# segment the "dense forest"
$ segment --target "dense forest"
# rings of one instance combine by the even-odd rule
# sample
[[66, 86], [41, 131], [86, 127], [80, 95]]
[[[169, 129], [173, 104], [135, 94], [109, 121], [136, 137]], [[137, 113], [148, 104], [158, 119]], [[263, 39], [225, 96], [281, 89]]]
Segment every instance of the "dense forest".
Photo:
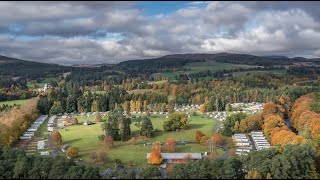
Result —
[[[300, 63], [311, 62], [317, 64], [318, 60], [310, 60], [302, 58], [273, 57], [263, 57], [241, 54], [218, 53], [220, 54], [198, 54], [170, 55], [154, 59], [127, 61], [112, 66], [104, 65], [97, 67], [67, 67], [55, 65], [47, 65], [3, 57], [0, 62], [5, 65], [0, 67], [0, 101], [32, 99], [25, 105], [0, 105], [0, 144], [13, 146], [21, 135], [40, 114], [56, 115], [65, 113], [100, 112], [110, 111], [107, 118], [98, 118], [97, 122], [101, 122], [102, 135], [98, 137], [102, 143], [107, 144], [106, 140], [115, 141], [126, 141], [131, 138], [131, 112], [146, 112], [147, 116], [152, 112], [168, 112], [168, 119], [163, 124], [164, 131], [182, 131], [189, 122], [185, 113], [174, 113], [174, 107], [188, 105], [198, 105], [202, 118], [206, 112], [220, 111], [239, 111], [230, 104], [256, 102], [265, 103], [263, 111], [252, 115], [240, 111], [225, 118], [219, 132], [225, 138], [229, 138], [235, 133], [247, 133], [258, 130], [263, 131], [267, 139], [274, 148], [251, 152], [246, 156], [236, 157], [231, 153], [229, 158], [211, 157], [196, 161], [189, 160], [185, 163], [174, 165], [167, 168], [167, 178], [172, 179], [184, 178], [217, 179], [225, 178], [230, 179], [240, 178], [253, 179], [261, 178], [265, 179], [292, 178], [319, 178], [320, 163], [320, 107], [320, 72], [317, 66], [296, 65]], [[114, 169], [106, 175], [102, 176], [98, 169], [77, 164], [71, 160], [60, 158], [46, 158], [26, 156], [22, 151], [1, 146], [0, 151], [0, 178], [32, 178], [39, 179], [52, 178], [107, 179], [114, 178], [143, 179], [164, 177], [159, 168], [155, 166], [136, 171], [129, 169]], [[189, 63], [199, 63], [213, 61], [224, 63], [248, 65], [251, 68], [237, 68], [214, 71], [207, 70], [187, 73]], [[139, 136], [152, 137], [154, 132], [150, 117], [145, 117], [139, 121], [134, 121], [134, 125], [139, 128]], [[233, 72], [245, 72], [250, 70], [265, 71], [270, 73], [250, 73], [234, 76]], [[166, 77], [161, 73], [177, 72], [181, 72], [176, 78]], [[42, 91], [38, 90], [39, 84], [50, 83], [50, 88]], [[279, 75], [268, 70], [279, 70], [286, 73]], [[13, 72], [16, 67], [22, 68], [25, 70]], [[69, 72], [66, 77], [61, 76], [64, 72]], [[292, 127], [287, 126], [287, 122], [291, 123]]]

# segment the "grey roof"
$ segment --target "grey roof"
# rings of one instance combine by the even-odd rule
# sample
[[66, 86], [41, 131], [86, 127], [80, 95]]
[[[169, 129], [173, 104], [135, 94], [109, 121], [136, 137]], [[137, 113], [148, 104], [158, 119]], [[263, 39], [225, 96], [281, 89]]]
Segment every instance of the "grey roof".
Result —
[[[186, 157], [191, 155], [192, 159], [202, 159], [202, 154], [200, 153], [161, 153], [163, 159], [184, 159]], [[149, 158], [151, 153], [147, 153], [147, 158]]]

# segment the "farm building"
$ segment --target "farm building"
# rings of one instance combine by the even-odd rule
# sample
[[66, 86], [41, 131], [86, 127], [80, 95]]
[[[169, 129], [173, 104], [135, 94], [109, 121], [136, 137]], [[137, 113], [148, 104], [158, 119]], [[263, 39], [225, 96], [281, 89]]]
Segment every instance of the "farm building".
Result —
[[[164, 162], [171, 163], [182, 161], [188, 159], [197, 160], [202, 159], [202, 154], [200, 153], [161, 153], [161, 155], [163, 159]], [[151, 153], [147, 153], [147, 159], [149, 158]]]

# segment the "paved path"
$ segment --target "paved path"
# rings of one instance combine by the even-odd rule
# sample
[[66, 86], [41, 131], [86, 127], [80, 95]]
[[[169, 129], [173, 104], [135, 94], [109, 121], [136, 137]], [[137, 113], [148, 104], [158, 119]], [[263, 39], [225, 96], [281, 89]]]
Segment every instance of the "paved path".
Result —
[[223, 148], [225, 152], [225, 154], [221, 157], [224, 159], [228, 158], [229, 156], [229, 150], [227, 146], [224, 145], [220, 147]]
[[[221, 146], [220, 146], [223, 150], [224, 148], [225, 154], [221, 157], [224, 159], [228, 158], [230, 153], [228, 147], [225, 145]], [[213, 130], [214, 132], [218, 132], [220, 128], [221, 122], [216, 119], [214, 119], [216, 123], [214, 129]]]
[[51, 134], [52, 133], [48, 134], [48, 141], [50, 146], [53, 151], [54, 156], [55, 155], [58, 155], [59, 153], [58, 149], [57, 149], [51, 140]]

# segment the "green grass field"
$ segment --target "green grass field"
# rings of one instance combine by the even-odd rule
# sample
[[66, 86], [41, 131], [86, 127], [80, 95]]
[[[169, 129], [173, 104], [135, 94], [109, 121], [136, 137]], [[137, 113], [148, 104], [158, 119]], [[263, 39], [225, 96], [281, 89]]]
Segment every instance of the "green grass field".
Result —
[[17, 104], [18, 105], [22, 105], [27, 103], [30, 99], [25, 99], [23, 100], [19, 100], [5, 101], [0, 102], [0, 106], [5, 105], [3, 104], [12, 105]]
[[247, 65], [238, 64], [222, 63], [214, 61], [207, 61], [203, 62], [199, 62], [189, 63], [182, 67], [189, 69], [185, 71], [170, 72], [166, 72], [160, 73], [162, 76], [172, 78], [170, 79], [175, 79], [175, 76], [177, 76], [180, 74], [187, 74], [199, 72], [202, 72], [210, 70], [211, 72], [212, 73], [223, 70], [227, 70], [241, 68], [248, 68], [246, 69], [253, 68], [257, 67], [259, 66]]
[[209, 70], [212, 72], [216, 72], [222, 70], [226, 70], [240, 68], [253, 68], [258, 66], [254, 66], [237, 64], [222, 63], [214, 61], [207, 61], [205, 62], [200, 62], [190, 63], [185, 66], [186, 68], [190, 68], [190, 70], [186, 73], [188, 74], [197, 72], [201, 72]]
[[286, 74], [286, 70], [284, 69], [280, 69], [282, 70], [254, 70], [250, 71], [236, 72], [231, 73], [232, 75], [237, 76], [245, 75], [249, 73], [251, 74], [260, 73], [267, 73], [282, 74]]
[[[92, 94], [105, 94], [107, 92], [105, 91], [91, 91]], [[84, 93], [86, 96], [89, 92], [90, 91], [85, 91]]]
[[[57, 82], [58, 82], [60, 78], [58, 77], [54, 77], [56, 78], [45, 78], [40, 82], [42, 83], [35, 83], [41, 87], [43, 87], [45, 84], [50, 82], [50, 80]], [[33, 89], [34, 88], [34, 84], [30, 83], [32, 82], [27, 82], [27, 87]]]
[[[103, 133], [101, 130], [101, 123], [89, 126], [79, 125], [70, 126], [60, 131], [63, 138], [63, 142], [66, 144], [71, 144], [79, 149], [80, 154], [78, 158], [82, 158], [87, 163], [91, 164], [90, 154], [94, 152], [105, 152], [107, 155], [108, 162], [105, 166], [113, 165], [114, 159], [120, 159], [126, 166], [130, 160], [133, 160], [137, 167], [148, 167], [146, 156], [147, 152], [151, 152], [152, 146], [148, 145], [144, 146], [144, 143], [152, 143], [156, 141], [165, 142], [169, 138], [174, 138], [178, 141], [194, 141], [193, 135], [195, 131], [199, 130], [211, 136], [213, 132], [213, 128], [215, 124], [212, 119], [202, 118], [199, 116], [190, 117], [191, 121], [187, 128], [181, 132], [164, 132], [162, 126], [163, 122], [167, 119], [162, 115], [152, 115], [151, 119], [153, 124], [154, 128], [160, 130], [159, 132], [155, 132], [154, 137], [145, 142], [138, 142], [134, 145], [132, 145], [127, 142], [115, 142], [115, 146], [109, 150], [105, 149], [101, 143], [99, 142], [97, 137]], [[208, 148], [195, 144], [190, 144], [186, 145], [176, 145], [176, 152], [204, 152], [208, 151]], [[134, 125], [135, 119], [132, 120], [131, 128], [132, 134], [137, 135], [139, 134], [138, 128]], [[77, 117], [80, 123], [86, 120], [94, 120], [94, 115], [88, 118], [86, 117], [74, 116]], [[217, 154], [223, 154], [222, 150], [216, 149]]]

